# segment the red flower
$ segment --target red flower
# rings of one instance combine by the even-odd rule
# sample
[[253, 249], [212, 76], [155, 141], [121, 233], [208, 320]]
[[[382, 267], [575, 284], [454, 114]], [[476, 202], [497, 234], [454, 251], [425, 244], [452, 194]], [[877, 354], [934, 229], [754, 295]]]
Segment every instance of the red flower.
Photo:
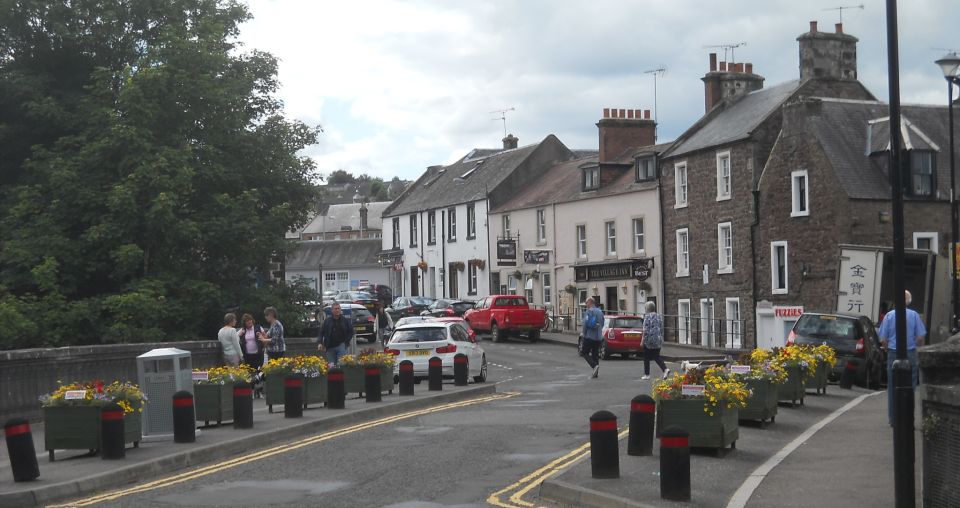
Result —
[[95, 388], [97, 393], [103, 393], [103, 392], [104, 383], [103, 382], [98, 380], [99, 381], [95, 381]]

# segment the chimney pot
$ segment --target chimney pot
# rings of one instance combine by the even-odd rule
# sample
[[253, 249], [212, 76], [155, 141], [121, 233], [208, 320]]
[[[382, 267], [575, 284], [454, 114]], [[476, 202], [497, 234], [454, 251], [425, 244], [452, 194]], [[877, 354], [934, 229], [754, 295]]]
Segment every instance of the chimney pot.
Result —
[[812, 33], [816, 33], [817, 31], [817, 21], [810, 21], [810, 32]]
[[752, 63], [746, 63], [745, 66], [745, 72], [748, 74], [753, 74], [753, 67]]
[[603, 113], [602, 117], [605, 118], [609, 118], [610, 116], [610, 108], [603, 108]]
[[640, 119], [642, 114], [642, 110], [636, 109], [638, 110], [634, 110], [634, 114], [636, 119]]
[[713, 72], [717, 70], [717, 54], [715, 53], [710, 53], [709, 56], [709, 68], [710, 72]]
[[626, 110], [624, 109], [620, 109], [619, 112], [619, 118], [621, 119], [625, 119], [626, 117]]
[[835, 26], [835, 32], [838, 34], [842, 34], [843, 32], [843, 30], [842, 23], [836, 23]]
[[649, 119], [651, 118], [651, 111], [649, 110], [644, 110], [644, 119], [650, 120]]
[[728, 71], [727, 70], [727, 63], [725, 62], [720, 62], [719, 65], [719, 71], [724, 72]]
[[627, 118], [630, 119], [634, 119], [634, 110], [632, 109], [628, 109], [627, 112]]
[[742, 73], [743, 71], [744, 73], [744, 64], [742, 63], [737, 63], [736, 66], [736, 72]]

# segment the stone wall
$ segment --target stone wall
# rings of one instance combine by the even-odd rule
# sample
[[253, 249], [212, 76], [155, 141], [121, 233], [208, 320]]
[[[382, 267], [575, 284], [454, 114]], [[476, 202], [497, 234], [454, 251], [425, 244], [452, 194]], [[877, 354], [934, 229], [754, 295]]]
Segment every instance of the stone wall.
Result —
[[918, 359], [922, 375], [923, 385], [921, 397], [922, 419], [915, 425], [922, 431], [923, 467], [923, 506], [932, 508], [960, 506], [960, 492], [956, 488], [956, 475], [960, 467], [960, 333], [943, 343], [918, 349]]

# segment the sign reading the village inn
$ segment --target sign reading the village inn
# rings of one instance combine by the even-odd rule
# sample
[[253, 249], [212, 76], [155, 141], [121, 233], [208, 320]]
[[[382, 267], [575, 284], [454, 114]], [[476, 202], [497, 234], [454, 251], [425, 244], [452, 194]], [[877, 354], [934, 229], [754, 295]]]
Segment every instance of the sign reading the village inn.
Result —
[[581, 282], [628, 279], [635, 278], [642, 280], [648, 278], [651, 273], [651, 268], [649, 260], [634, 259], [623, 261], [575, 266], [575, 282]]

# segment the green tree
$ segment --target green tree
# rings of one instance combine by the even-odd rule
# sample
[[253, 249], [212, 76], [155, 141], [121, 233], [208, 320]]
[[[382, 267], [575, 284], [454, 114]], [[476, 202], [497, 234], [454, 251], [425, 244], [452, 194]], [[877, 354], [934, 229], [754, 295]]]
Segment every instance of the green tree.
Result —
[[352, 183], [356, 181], [356, 180], [353, 174], [341, 169], [339, 169], [332, 172], [327, 178], [327, 183], [333, 185]]
[[214, 334], [226, 308], [254, 298], [274, 259], [288, 248], [282, 233], [303, 224], [315, 195], [311, 184], [312, 162], [297, 152], [316, 141], [317, 130], [284, 118], [281, 103], [275, 98], [277, 62], [270, 54], [254, 51], [242, 54], [236, 42], [240, 26], [249, 16], [245, 7], [232, 0], [0, 0], [0, 281], [0, 317], [21, 321], [15, 326], [0, 326], [0, 347], [194, 338]]
[[370, 195], [369, 197], [371, 201], [388, 201], [388, 190], [385, 184], [382, 179], [378, 178], [374, 178], [371, 182], [370, 189]]

